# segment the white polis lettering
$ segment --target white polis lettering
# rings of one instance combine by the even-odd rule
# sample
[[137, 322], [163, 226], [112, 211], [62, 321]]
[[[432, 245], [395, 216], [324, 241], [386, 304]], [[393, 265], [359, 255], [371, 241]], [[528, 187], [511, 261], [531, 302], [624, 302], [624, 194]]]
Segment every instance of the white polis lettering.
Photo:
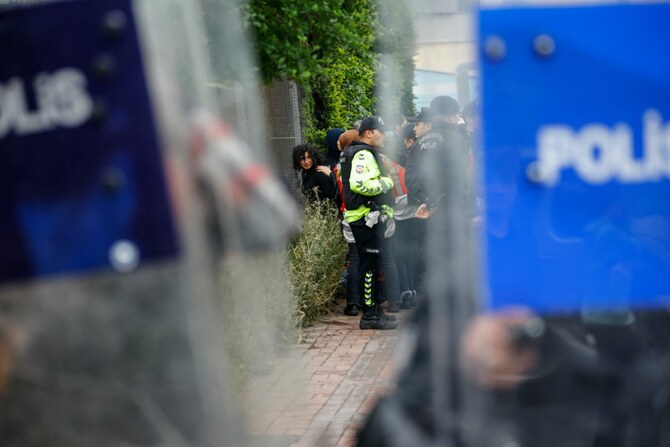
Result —
[[85, 123], [90, 117], [93, 109], [93, 102], [86, 88], [87, 84], [86, 78], [79, 70], [72, 68], [63, 68], [51, 73], [40, 73], [35, 76], [32, 83], [37, 110], [31, 110], [28, 104], [26, 88], [23, 79], [16, 77], [0, 84], [0, 138], [6, 137], [12, 130], [18, 135], [29, 135], [52, 130], [58, 127], [73, 128]]
[[576, 131], [567, 126], [561, 125], [542, 126], [537, 135], [539, 181], [553, 187], [559, 180], [562, 170], [572, 168], [584, 182], [594, 184], [601, 184], [614, 180], [624, 183], [638, 183], [659, 181], [670, 177], [670, 124], [664, 125], [660, 114], [655, 109], [648, 109], [643, 116], [643, 150], [640, 157], [635, 157], [631, 127], [624, 123], [618, 123], [612, 128], [597, 123], [587, 125]]

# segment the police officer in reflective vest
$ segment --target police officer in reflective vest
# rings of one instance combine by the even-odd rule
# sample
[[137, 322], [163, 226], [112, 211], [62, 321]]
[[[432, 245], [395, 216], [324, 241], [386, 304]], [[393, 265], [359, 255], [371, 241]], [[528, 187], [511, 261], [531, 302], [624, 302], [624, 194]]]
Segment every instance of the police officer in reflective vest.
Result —
[[393, 317], [385, 315], [379, 306], [379, 287], [378, 280], [386, 222], [393, 217], [392, 205], [394, 201], [392, 192], [393, 182], [386, 170], [377, 149], [383, 147], [385, 140], [385, 125], [380, 116], [372, 116], [362, 120], [359, 130], [360, 141], [354, 143], [343, 152], [341, 159], [341, 173], [345, 206], [344, 218], [350, 224], [358, 250], [360, 259], [359, 290], [363, 312], [359, 325], [360, 329], [393, 329], [398, 325]]

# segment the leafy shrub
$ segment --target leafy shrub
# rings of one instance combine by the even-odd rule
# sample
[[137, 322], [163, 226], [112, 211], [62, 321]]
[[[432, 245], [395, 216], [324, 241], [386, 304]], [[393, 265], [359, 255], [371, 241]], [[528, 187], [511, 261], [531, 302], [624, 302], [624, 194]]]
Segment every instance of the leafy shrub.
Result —
[[315, 76], [332, 63], [337, 55], [333, 53], [333, 49], [342, 48], [349, 54], [358, 54], [363, 55], [371, 51], [374, 30], [370, 20], [372, 6], [370, 0], [348, 0], [336, 2], [325, 0], [250, 0], [244, 5], [245, 21], [255, 38], [257, 58], [260, 63], [260, 72], [265, 82], [270, 82], [274, 79], [280, 79], [285, 76], [293, 80], [303, 88], [309, 89]]
[[330, 66], [325, 67], [321, 75], [317, 77], [312, 92], [305, 97], [303, 104], [303, 114], [305, 121], [305, 138], [318, 147], [325, 149], [324, 143], [326, 131], [331, 128], [337, 127], [348, 128], [356, 121], [364, 117], [372, 115], [375, 109], [375, 99], [373, 95], [374, 81], [374, 74], [369, 63], [354, 55], [347, 55], [340, 49], [335, 51], [342, 56]]
[[[319, 0], [249, 0], [245, 5], [245, 23], [255, 37], [255, 46], [260, 72], [265, 83], [278, 79], [289, 79], [295, 82], [305, 94], [301, 110], [305, 139], [324, 150], [324, 137], [327, 130], [333, 127], [350, 127], [356, 120], [381, 112], [374, 95], [380, 95], [380, 86], [390, 95], [389, 106], [380, 108], [414, 115], [413, 92], [416, 40], [411, 8], [407, 2], [393, 2], [389, 4], [370, 0], [345, 0], [338, 2]], [[393, 72], [395, 80], [391, 83], [380, 74], [382, 70]]]
[[337, 215], [337, 211], [331, 202], [308, 202], [305, 207], [302, 227], [300, 232], [290, 245], [288, 254], [291, 283], [296, 304], [297, 318], [299, 325], [303, 327], [310, 325], [319, 317], [327, 313], [329, 306], [335, 298], [343, 293], [343, 288], [341, 284], [341, 275], [346, 255], [346, 245], [342, 237], [340, 225]]

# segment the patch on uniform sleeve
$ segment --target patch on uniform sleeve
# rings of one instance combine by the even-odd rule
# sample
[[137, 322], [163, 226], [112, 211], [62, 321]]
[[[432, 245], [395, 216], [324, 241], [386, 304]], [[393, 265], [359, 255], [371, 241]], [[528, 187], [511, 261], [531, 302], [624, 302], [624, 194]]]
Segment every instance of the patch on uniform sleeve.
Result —
[[358, 173], [360, 174], [364, 172], [364, 165], [360, 164], [357, 164], [355, 168], [356, 173]]

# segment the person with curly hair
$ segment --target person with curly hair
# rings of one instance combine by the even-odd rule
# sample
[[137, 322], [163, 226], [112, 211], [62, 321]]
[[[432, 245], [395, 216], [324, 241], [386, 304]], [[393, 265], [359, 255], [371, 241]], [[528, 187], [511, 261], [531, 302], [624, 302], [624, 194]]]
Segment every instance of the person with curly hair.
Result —
[[308, 201], [318, 200], [337, 200], [338, 189], [335, 175], [329, 167], [323, 164], [323, 160], [321, 154], [310, 143], [306, 143], [295, 146], [292, 153], [293, 167], [298, 171], [301, 184], [301, 189]]

